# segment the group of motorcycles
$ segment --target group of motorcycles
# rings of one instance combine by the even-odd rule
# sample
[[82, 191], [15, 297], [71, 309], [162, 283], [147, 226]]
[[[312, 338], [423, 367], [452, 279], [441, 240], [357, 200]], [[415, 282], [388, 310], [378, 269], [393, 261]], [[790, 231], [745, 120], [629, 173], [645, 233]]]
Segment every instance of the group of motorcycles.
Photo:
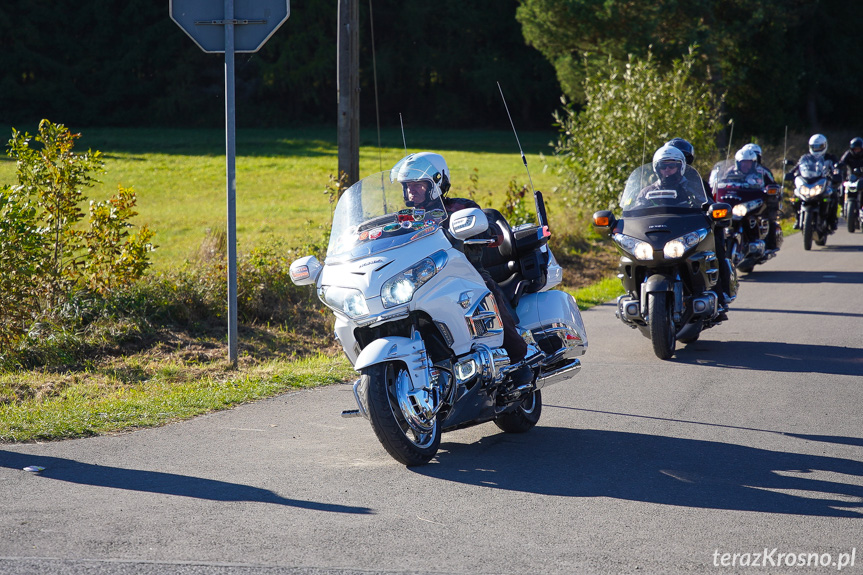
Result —
[[[520, 433], [535, 427], [542, 412], [542, 389], [578, 374], [587, 345], [585, 328], [574, 298], [564, 291], [551, 289], [562, 281], [562, 270], [548, 247], [549, 229], [541, 192], [534, 192], [538, 223], [512, 227], [497, 211], [468, 208], [448, 214], [442, 196], [421, 208], [408, 202], [407, 189], [392, 171], [369, 175], [346, 190], [337, 202], [325, 262], [308, 255], [292, 263], [290, 273], [295, 284], [314, 286], [321, 301], [335, 313], [335, 336], [360, 377], [352, 385], [357, 408], [344, 411], [343, 417], [366, 417], [386, 452], [405, 465], [425, 464], [437, 453], [443, 432], [492, 421], [505, 432]], [[653, 163], [638, 167], [630, 174], [620, 200], [620, 218], [608, 210], [594, 213], [594, 228], [612, 239], [620, 255], [618, 275], [627, 293], [617, 299], [617, 318], [651, 340], [654, 352], [661, 360], [672, 357], [677, 340], [686, 343], [697, 340], [701, 332], [726, 320], [725, 307], [737, 297], [737, 271], [745, 273], [776, 255], [782, 243], [781, 229], [773, 221], [781, 198], [781, 188], [740, 177], [728, 162], [715, 165], [709, 192], [694, 167], [685, 165], [687, 177], [675, 189], [662, 189]], [[822, 246], [831, 231], [826, 223], [825, 194], [832, 193], [824, 164], [801, 162], [795, 185], [806, 250], [812, 240]], [[480, 248], [485, 269], [504, 292], [529, 351], [525, 359], [513, 362], [503, 345], [504, 329], [497, 301], [467, 253]], [[860, 201], [857, 177], [845, 184], [845, 209], [849, 232], [861, 227]], [[512, 376], [527, 367], [533, 376], [527, 381]]]
[[[777, 254], [783, 243], [782, 231], [777, 221], [782, 195], [781, 184], [769, 184], [755, 172], [742, 174], [733, 159], [715, 164], [710, 174], [710, 190], [706, 191], [701, 177], [692, 166], [686, 166], [685, 188], [662, 190], [655, 164], [646, 164], [632, 171], [620, 200], [622, 215], [617, 219], [611, 211], [604, 210], [594, 213], [594, 228], [612, 239], [620, 255], [618, 275], [626, 292], [617, 299], [617, 318], [650, 339], [656, 356], [666, 360], [673, 355], [676, 341], [687, 343], [697, 340], [700, 332], [724, 321], [719, 295], [722, 285], [719, 274], [726, 273], [725, 305], [732, 303], [737, 296], [737, 272], [748, 273]], [[822, 247], [833, 230], [829, 223], [828, 210], [835, 209], [834, 175], [830, 164], [813, 155], [806, 155], [798, 164], [792, 203], [797, 211], [805, 249], [809, 250], [813, 241]], [[859, 230], [863, 219], [858, 185], [861, 174], [856, 171], [844, 184], [844, 211], [849, 231]]]

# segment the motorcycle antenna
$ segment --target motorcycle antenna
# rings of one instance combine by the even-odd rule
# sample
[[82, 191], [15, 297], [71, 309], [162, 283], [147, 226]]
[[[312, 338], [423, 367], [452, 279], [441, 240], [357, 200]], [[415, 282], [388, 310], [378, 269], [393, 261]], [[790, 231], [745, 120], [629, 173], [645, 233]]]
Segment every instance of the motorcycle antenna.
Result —
[[646, 139], [647, 123], [645, 118], [645, 120], [643, 132], [643, 139], [642, 156], [642, 160], [641, 164], [644, 165], [646, 160]]
[[518, 137], [516, 129], [510, 113], [501, 87], [499, 81], [497, 83], [505, 108], [508, 117], [514, 133], [524, 166], [525, 166], [531, 187], [531, 190], [534, 191], [532, 180], [524, 153]]
[[[781, 185], [784, 189], [785, 174], [787, 158], [787, 136], [788, 128], [786, 124], [785, 129], [785, 135], [783, 151], [782, 175]], [[782, 193], [782, 190], [779, 191]]]
[[729, 121], [730, 127], [731, 125], [730, 131], [727, 149], [726, 156], [726, 163], [728, 160], [730, 155], [730, 151], [733, 138], [734, 121], [733, 118]]
[[405, 155], [407, 155], [407, 151], [405, 135], [403, 122], [402, 115], [403, 114], [399, 113], [400, 122], [402, 135], [403, 137], [403, 142], [405, 153]]
[[534, 188], [532, 180], [525, 155], [522, 147], [504, 95], [499, 80], [497, 86], [501, 95], [504, 106], [518, 145], [522, 161], [527, 173], [532, 193], [533, 192], [539, 225], [545, 230], [548, 231], [548, 221], [542, 194]]

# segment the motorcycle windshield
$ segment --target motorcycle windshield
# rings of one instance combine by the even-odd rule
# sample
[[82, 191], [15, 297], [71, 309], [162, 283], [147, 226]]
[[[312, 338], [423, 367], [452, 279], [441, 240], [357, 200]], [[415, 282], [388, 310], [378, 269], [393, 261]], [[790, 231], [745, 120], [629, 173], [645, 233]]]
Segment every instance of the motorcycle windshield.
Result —
[[825, 173], [825, 162], [823, 158], [808, 154], [801, 158], [798, 164], [798, 168], [800, 176], [808, 180], [822, 177]]
[[701, 178], [697, 171], [690, 166], [686, 166], [684, 173], [680, 179], [672, 185], [668, 183], [663, 184], [654, 172], [652, 164], [645, 164], [632, 172], [627, 180], [625, 189], [619, 200], [623, 217], [633, 217], [665, 213], [674, 214], [684, 214], [702, 211], [702, 206], [708, 201]]
[[[390, 172], [381, 172], [364, 178], [346, 190], [339, 199], [334, 212], [332, 229], [327, 251], [327, 260], [346, 261], [366, 256], [406, 244], [430, 235], [439, 229], [447, 216], [441, 196], [418, 205], [408, 201], [406, 188], [399, 181], [392, 181]], [[418, 173], [407, 177], [415, 176], [418, 181], [427, 180], [427, 175]], [[398, 177], [406, 177], [403, 170]]]

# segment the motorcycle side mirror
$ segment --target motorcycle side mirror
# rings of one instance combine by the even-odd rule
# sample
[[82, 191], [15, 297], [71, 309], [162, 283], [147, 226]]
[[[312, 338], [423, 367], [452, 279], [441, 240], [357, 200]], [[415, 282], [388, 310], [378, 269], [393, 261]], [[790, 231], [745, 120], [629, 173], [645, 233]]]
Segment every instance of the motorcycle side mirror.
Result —
[[795, 165], [795, 163], [793, 161], [786, 158], [786, 159], [783, 160], [783, 163], [785, 167], [790, 167]]
[[612, 230], [616, 224], [616, 220], [612, 212], [608, 210], [602, 210], [594, 213], [593, 216], [593, 226], [599, 233], [607, 237], [610, 236]]
[[290, 266], [289, 272], [291, 279], [294, 284], [299, 286], [316, 284], [319, 275], [323, 267], [315, 256], [306, 256], [293, 262]]
[[467, 208], [455, 212], [451, 217], [450, 232], [456, 239], [462, 241], [480, 234], [488, 230], [488, 220], [485, 214], [481, 209], [475, 208]]
[[732, 220], [732, 209], [730, 205], [726, 203], [715, 203], [710, 205], [709, 213], [712, 220], [721, 227], [724, 227], [730, 224]]

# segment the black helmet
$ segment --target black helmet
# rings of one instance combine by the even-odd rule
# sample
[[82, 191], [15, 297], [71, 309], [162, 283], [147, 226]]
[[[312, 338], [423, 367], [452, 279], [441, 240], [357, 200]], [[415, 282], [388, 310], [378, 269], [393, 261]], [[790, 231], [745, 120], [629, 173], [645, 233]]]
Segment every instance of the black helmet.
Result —
[[854, 137], [850, 142], [850, 149], [852, 150], [852, 154], [855, 148], [863, 148], [863, 138], [859, 137]]
[[683, 154], [687, 165], [691, 165], [694, 161], [694, 148], [692, 144], [686, 140], [678, 137], [676, 137], [666, 143], [666, 144], [674, 147], [680, 150]]

